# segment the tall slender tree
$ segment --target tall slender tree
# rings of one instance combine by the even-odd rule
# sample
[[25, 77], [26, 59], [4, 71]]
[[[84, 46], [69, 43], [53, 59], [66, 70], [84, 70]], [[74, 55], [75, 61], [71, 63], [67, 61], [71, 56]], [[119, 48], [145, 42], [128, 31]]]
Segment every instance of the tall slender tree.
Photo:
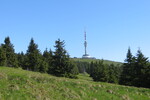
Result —
[[126, 85], [130, 85], [140, 87], [150, 87], [148, 84], [150, 84], [150, 65], [147, 57], [144, 56], [140, 49], [137, 51], [137, 55], [136, 56], [132, 56], [131, 58], [131, 54], [130, 50], [128, 50], [127, 57], [126, 63], [124, 63], [123, 68], [123, 69], [120, 80], [120, 84]]
[[124, 62], [123, 67], [120, 79], [120, 84], [128, 85], [132, 85], [133, 76], [134, 72], [133, 74], [134, 68], [133, 70], [135, 60], [135, 56], [134, 58], [131, 52], [131, 50], [132, 49], [128, 48], [127, 57], [126, 55], [125, 64]]
[[11, 67], [18, 67], [18, 63], [16, 55], [14, 51], [14, 47], [12, 43], [11, 42], [9, 37], [6, 37], [4, 41], [5, 44], [2, 44], [2, 48], [5, 50], [6, 54], [6, 58], [7, 58], [6, 62], [6, 66]]
[[38, 48], [38, 45], [34, 43], [34, 39], [32, 38], [29, 44], [28, 49], [26, 55], [27, 57], [26, 62], [26, 66], [27, 68], [25, 69], [35, 71], [39, 71], [40, 63], [40, 52]]
[[52, 65], [51, 71], [52, 69], [52, 74], [53, 74], [57, 76], [62, 76], [69, 77], [75, 75], [75, 73], [72, 73], [75, 66], [71, 63], [70, 64], [70, 59], [68, 54], [64, 47], [65, 47], [65, 42], [60, 40], [59, 38], [56, 42], [55, 40], [55, 45], [54, 47], [56, 48], [54, 53]]
[[122, 66], [118, 65], [111, 64], [107, 66], [109, 66], [109, 75], [108, 73], [109, 77], [108, 82], [111, 83], [119, 83], [120, 74], [121, 72], [121, 67]]
[[47, 71], [49, 74], [53, 72], [50, 72], [53, 70], [51, 70], [53, 58], [53, 53], [51, 49], [48, 51], [47, 48], [46, 49], [43, 53], [43, 56], [45, 60], [48, 65], [48, 67]]
[[96, 81], [108, 82], [108, 77], [109, 79], [108, 72], [108, 65], [104, 64], [103, 61], [104, 60], [94, 63], [93, 67], [93, 71], [91, 77], [92, 75], [93, 80]]
[[133, 78], [132, 85], [139, 87], [145, 87], [149, 86], [148, 83], [150, 83], [150, 77], [149, 79], [150, 75], [150, 69], [149, 71], [150, 68], [148, 58], [144, 56], [140, 49], [137, 51], [136, 60], [134, 64], [134, 73]]
[[25, 56], [23, 52], [19, 53], [17, 55], [18, 62], [18, 66], [24, 68], [25, 66]]

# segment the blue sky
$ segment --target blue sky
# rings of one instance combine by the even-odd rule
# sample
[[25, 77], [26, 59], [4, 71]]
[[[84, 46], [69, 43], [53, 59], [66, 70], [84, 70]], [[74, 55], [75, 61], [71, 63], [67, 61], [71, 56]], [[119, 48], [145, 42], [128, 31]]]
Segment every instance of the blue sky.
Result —
[[17, 53], [21, 51], [26, 52], [28, 45], [32, 36], [38, 45], [42, 53], [46, 48], [54, 50], [53, 46], [54, 46], [56, 40], [59, 38], [66, 41], [66, 48], [69, 53], [71, 57], [81, 57], [84, 52], [83, 42], [84, 44], [84, 27], [86, 27], [87, 36], [88, 44], [88, 52], [90, 55], [100, 59], [104, 59], [123, 62], [126, 57], [127, 50], [129, 45], [134, 56], [135, 55], [139, 47], [143, 53], [146, 57], [150, 57], [150, 5], [150, 0], [0, 0], [0, 43], [3, 43], [5, 37], [9, 36], [12, 42]]

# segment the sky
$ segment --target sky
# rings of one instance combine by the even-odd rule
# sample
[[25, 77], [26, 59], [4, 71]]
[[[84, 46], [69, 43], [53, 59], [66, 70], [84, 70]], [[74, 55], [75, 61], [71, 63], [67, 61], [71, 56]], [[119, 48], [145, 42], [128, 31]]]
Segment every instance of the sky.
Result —
[[43, 52], [46, 48], [54, 50], [55, 41], [59, 38], [65, 41], [65, 49], [67, 50], [71, 57], [81, 57], [84, 53], [84, 29], [86, 29], [88, 46], [87, 51], [89, 55], [98, 59], [102, 59], [123, 62], [125, 60], [128, 47], [130, 47], [133, 55], [136, 55], [138, 49], [140, 48], [142, 52], [146, 57], [150, 57], [150, 0], [0, 0], [0, 43], [4, 43], [5, 37], [9, 36], [17, 54], [22, 51], [26, 53], [31, 38], [34, 38], [35, 43], [38, 44], [38, 48]]

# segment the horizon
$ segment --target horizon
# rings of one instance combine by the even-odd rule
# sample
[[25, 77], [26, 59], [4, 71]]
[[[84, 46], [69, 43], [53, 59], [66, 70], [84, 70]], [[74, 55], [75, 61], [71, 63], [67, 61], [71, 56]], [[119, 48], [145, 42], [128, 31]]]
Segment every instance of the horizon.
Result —
[[127, 53], [128, 47], [130, 47], [132, 54], [136, 55], [138, 49], [140, 48], [142, 52], [146, 57], [150, 57], [150, 47], [149, 45], [150, 41], [149, 37], [150, 37], [149, 31], [150, 33], [149, 25], [150, 27], [150, 5], [149, 7], [150, 1], [148, 0], [143, 1], [139, 0], [131, 0], [133, 1], [128, 0], [124, 1], [116, 0], [111, 1], [111, 0], [102, 1], [96, 0], [91, 1], [89, 0], [84, 0], [80, 1], [80, 0], [73, 1], [65, 0], [61, 1], [57, 0], [55, 1], [43, 0], [45, 1], [37, 0], [28, 1], [30, 0], [23, 1], [17, 0], [10, 1], [12, 0], [7, 0], [5, 1], [0, 1], [0, 10], [1, 14], [0, 19], [0, 43], [4, 43], [5, 37], [9, 36], [12, 44], [14, 45], [15, 52], [18, 53], [22, 51], [25, 53], [28, 47], [31, 38], [33, 38], [36, 44], [38, 44], [38, 48], [43, 52], [46, 48], [54, 50], [55, 41], [59, 38], [65, 41], [65, 47], [71, 57], [76, 57], [81, 58], [84, 53], [84, 29], [86, 26], [87, 40], [87, 52], [90, 56], [95, 58], [120, 62], [124, 62]]

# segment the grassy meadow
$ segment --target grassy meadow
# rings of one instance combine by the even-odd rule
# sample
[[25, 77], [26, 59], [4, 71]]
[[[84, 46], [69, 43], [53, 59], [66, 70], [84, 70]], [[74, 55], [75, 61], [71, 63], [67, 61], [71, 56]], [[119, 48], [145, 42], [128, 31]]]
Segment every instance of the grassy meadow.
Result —
[[6, 67], [0, 67], [0, 100], [150, 100], [150, 89], [125, 86], [100, 82], [93, 82], [91, 78], [90, 78], [88, 74], [80, 74], [78, 75], [78, 79], [71, 79], [59, 77], [51, 76], [53, 75], [44, 74], [37, 72], [26, 71], [21, 69], [12, 68]]
[[[94, 62], [102, 60], [103, 59], [88, 59], [76, 58], [72, 58], [73, 61], [88, 62], [92, 62], [93, 61]], [[120, 62], [112, 61], [108, 60], [104, 60], [102, 61], [106, 64], [112, 64], [116, 65], [119, 64], [123, 64]]]

